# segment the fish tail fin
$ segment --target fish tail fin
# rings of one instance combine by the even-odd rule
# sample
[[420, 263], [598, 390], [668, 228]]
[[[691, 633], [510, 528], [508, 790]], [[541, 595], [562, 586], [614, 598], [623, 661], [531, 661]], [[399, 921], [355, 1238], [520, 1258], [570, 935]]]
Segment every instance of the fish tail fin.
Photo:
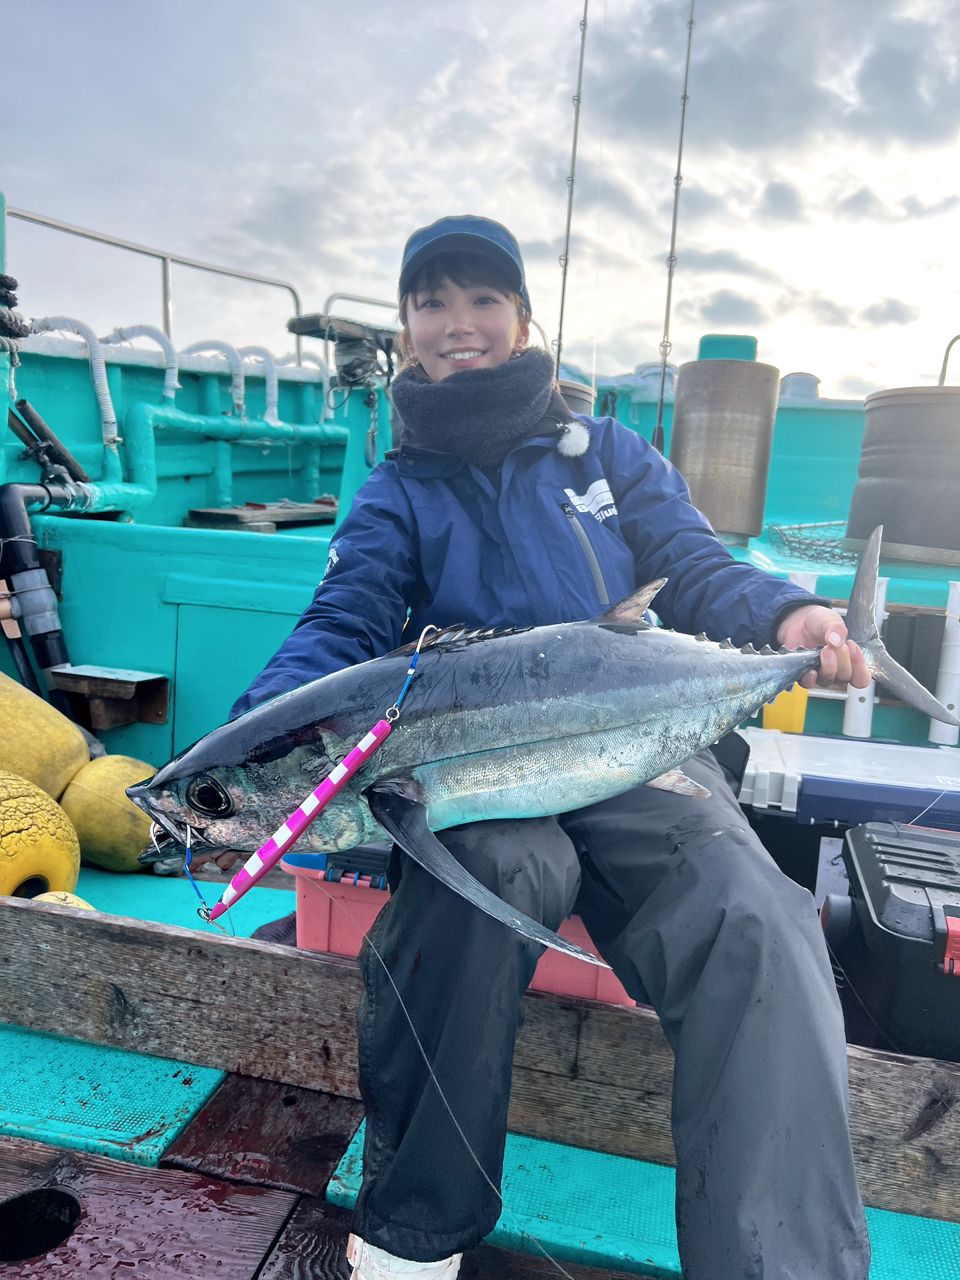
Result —
[[895, 696], [924, 714], [953, 726], [960, 726], [960, 719], [940, 702], [887, 652], [879, 633], [876, 620], [877, 583], [882, 530], [879, 525], [869, 537], [859, 563], [846, 613], [846, 623], [849, 636], [856, 642], [863, 652], [866, 664], [873, 678]]

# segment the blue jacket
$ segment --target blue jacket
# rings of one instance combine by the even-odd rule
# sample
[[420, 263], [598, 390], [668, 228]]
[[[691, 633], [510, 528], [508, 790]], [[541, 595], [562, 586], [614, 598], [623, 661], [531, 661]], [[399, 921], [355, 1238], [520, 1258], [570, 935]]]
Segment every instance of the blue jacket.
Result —
[[[790, 609], [816, 599], [803, 590], [734, 560], [693, 504], [682, 476], [650, 444], [612, 418], [581, 418], [559, 442], [555, 431], [523, 440], [508, 454], [500, 470], [480, 469], [455, 457], [407, 446], [373, 470], [332, 541], [326, 573], [295, 629], [230, 712], [233, 717], [278, 694], [346, 666], [386, 654], [428, 624], [491, 627], [541, 625], [592, 618], [655, 577], [669, 579], [652, 606], [665, 625], [683, 631], [759, 644], [774, 641], [776, 627]], [[566, 457], [560, 450], [575, 432], [579, 438]]]

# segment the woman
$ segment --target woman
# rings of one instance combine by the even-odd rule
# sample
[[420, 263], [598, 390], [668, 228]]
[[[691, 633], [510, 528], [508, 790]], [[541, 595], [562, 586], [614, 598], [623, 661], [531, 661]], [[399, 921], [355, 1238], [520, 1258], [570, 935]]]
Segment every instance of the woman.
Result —
[[[666, 625], [719, 638], [824, 649], [819, 680], [868, 684], [864, 660], [829, 603], [733, 560], [696, 509], [680, 476], [650, 445], [614, 420], [573, 417], [558, 394], [549, 355], [527, 347], [531, 313], [520, 249], [508, 229], [483, 217], [447, 217], [412, 234], [404, 252], [399, 291], [407, 367], [393, 385], [402, 427], [399, 450], [373, 472], [338, 531], [324, 580], [298, 626], [234, 709], [234, 715], [289, 688], [396, 648], [409, 610], [408, 637], [427, 625], [526, 626], [587, 619], [654, 578], [667, 577], [656, 607]], [[499, 896], [555, 929], [574, 907], [631, 996], [656, 1008], [676, 1057], [673, 1130], [678, 1163], [677, 1224], [684, 1275], [691, 1280], [740, 1280], [748, 1276], [865, 1280], [870, 1259], [847, 1127], [845, 1038], [835, 989], [811, 895], [781, 874], [749, 828], [718, 760], [706, 751], [683, 768], [711, 792], [708, 800], [645, 788], [558, 817], [468, 824], [440, 834], [456, 858]], [[366, 990], [359, 1017], [361, 1087], [367, 1114], [364, 1178], [348, 1253], [356, 1280], [404, 1276], [453, 1280], [463, 1253], [495, 1225], [513, 1050], [522, 993], [532, 977], [540, 949], [478, 911], [405, 859], [361, 958]]]

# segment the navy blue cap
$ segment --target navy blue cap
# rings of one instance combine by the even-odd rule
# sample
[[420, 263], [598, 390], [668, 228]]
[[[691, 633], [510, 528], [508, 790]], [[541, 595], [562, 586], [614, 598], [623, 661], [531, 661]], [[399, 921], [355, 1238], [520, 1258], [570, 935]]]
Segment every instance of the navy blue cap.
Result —
[[461, 215], [445, 217], [412, 233], [404, 249], [399, 284], [400, 299], [406, 294], [420, 269], [433, 258], [446, 253], [470, 252], [486, 258], [506, 273], [513, 289], [519, 294], [528, 310], [530, 306], [523, 263], [518, 243], [510, 231], [500, 223], [480, 216]]

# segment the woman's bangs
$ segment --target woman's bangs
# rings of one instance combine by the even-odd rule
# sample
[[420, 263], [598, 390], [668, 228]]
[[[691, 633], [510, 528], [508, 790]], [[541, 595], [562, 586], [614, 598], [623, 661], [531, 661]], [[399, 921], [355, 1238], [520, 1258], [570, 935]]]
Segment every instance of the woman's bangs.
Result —
[[414, 294], [437, 289], [445, 279], [462, 288], [489, 286], [505, 294], [512, 294], [514, 287], [506, 272], [499, 269], [496, 264], [480, 254], [458, 253], [439, 255], [428, 262], [417, 275], [410, 291]]

